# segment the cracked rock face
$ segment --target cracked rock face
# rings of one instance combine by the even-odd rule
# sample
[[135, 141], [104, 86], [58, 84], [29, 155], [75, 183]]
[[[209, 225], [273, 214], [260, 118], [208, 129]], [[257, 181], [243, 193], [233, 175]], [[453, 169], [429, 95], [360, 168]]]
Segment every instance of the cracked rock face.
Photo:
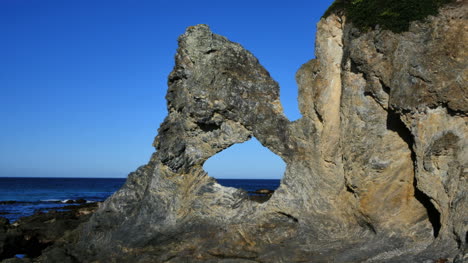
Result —
[[[303, 65], [296, 76], [299, 87], [299, 106], [303, 117], [293, 123], [284, 116], [279, 97], [279, 87], [253, 55], [241, 46], [211, 32], [207, 25], [190, 26], [179, 39], [175, 66], [168, 80], [168, 115], [160, 127], [154, 143], [156, 150], [148, 164], [131, 173], [124, 187], [110, 197], [79, 232], [78, 241], [67, 253], [91, 261], [106, 262], [110, 258], [126, 262], [272, 262], [416, 262], [449, 258], [462, 262], [467, 240], [467, 164], [468, 160], [467, 89], [467, 7], [463, 2], [444, 8], [438, 16], [412, 25], [408, 33], [397, 34], [387, 31], [358, 32], [345, 18], [335, 15], [322, 19], [318, 25], [316, 45], [316, 58]], [[248, 200], [246, 193], [238, 189], [222, 187], [202, 169], [203, 163], [212, 156], [236, 143], [245, 142], [253, 136], [284, 160], [287, 166], [281, 185], [267, 203], [258, 203]]]

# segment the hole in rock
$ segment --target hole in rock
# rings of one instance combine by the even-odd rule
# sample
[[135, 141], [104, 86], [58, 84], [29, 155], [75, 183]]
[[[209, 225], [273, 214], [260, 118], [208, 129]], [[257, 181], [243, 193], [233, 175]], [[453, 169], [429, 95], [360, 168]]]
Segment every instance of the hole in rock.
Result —
[[211, 124], [210, 124], [199, 122], [197, 122], [197, 124], [201, 130], [203, 130], [205, 132], [210, 132], [216, 130], [220, 128], [220, 125], [214, 124], [215, 123]]
[[219, 184], [228, 187], [233, 187], [245, 190], [249, 194], [249, 198], [253, 201], [264, 202], [268, 200], [276, 189], [279, 187], [281, 179], [285, 171], [286, 166], [283, 160], [268, 149], [260, 144], [260, 142], [253, 138], [246, 142], [234, 145], [213, 156], [205, 162], [204, 169], [209, 175], [215, 177]]

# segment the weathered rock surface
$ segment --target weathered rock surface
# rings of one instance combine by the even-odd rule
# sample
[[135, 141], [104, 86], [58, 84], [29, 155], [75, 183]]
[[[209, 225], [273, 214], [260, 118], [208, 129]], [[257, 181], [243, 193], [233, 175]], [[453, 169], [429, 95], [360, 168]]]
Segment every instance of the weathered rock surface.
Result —
[[[167, 97], [169, 114], [161, 125], [154, 143], [156, 151], [149, 162], [130, 175], [124, 187], [108, 199], [79, 233], [79, 241], [67, 251], [84, 261], [159, 262], [441, 262], [449, 261], [462, 262], [466, 259], [468, 204], [467, 195], [468, 129], [467, 53], [468, 48], [467, 5], [462, 1], [443, 8], [437, 17], [431, 17], [426, 21], [413, 23], [409, 31], [401, 34], [384, 31], [359, 32], [341, 16], [333, 15], [321, 20], [318, 26], [315, 59], [303, 65], [297, 73], [301, 119], [291, 122], [285, 117], [279, 99], [279, 87], [253, 55], [239, 45], [211, 32], [205, 24], [191, 27], [180, 37], [175, 67], [169, 77]], [[221, 186], [202, 169], [203, 163], [216, 153], [234, 144], [246, 141], [253, 136], [284, 160], [287, 166], [281, 185], [266, 203], [251, 202], [244, 191]]]
[[[47, 213], [38, 213], [34, 215], [22, 218], [11, 224], [7, 219], [0, 217], [0, 260], [5, 260], [5, 262], [30, 262], [30, 258], [41, 256], [42, 251], [53, 245], [60, 246], [60, 244], [69, 242], [67, 239], [68, 234], [77, 228], [79, 224], [87, 221], [98, 206], [98, 202], [76, 206], [61, 207], [58, 209], [66, 211], [51, 211]], [[13, 258], [17, 254], [23, 254], [28, 258], [20, 259]], [[67, 262], [61, 260], [59, 262]], [[68, 256], [63, 258], [70, 258]]]

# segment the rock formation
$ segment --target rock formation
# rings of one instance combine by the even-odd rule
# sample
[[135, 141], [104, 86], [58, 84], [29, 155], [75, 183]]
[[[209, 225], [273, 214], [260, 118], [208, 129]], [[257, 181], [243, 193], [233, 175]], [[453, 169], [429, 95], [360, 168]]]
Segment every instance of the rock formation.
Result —
[[[296, 76], [299, 87], [299, 105], [302, 118], [291, 123], [285, 116], [279, 99], [279, 87], [254, 56], [241, 46], [211, 32], [207, 25], [190, 26], [179, 39], [175, 66], [168, 80], [168, 115], [160, 127], [154, 143], [156, 150], [148, 164], [131, 173], [124, 187], [107, 200], [80, 231], [74, 249], [67, 252], [84, 261], [108, 262], [109, 258], [123, 262], [432, 262], [446, 259], [461, 262], [466, 261], [468, 204], [467, 195], [468, 129], [467, 52], [468, 48], [467, 5], [462, 1], [441, 8], [439, 16], [412, 23], [408, 32], [400, 33], [377, 29], [367, 32], [359, 31], [341, 15], [333, 14], [319, 21], [316, 42], [316, 58], [303, 65]], [[266, 203], [251, 202], [244, 191], [221, 186], [202, 169], [203, 163], [212, 156], [236, 143], [244, 142], [253, 136], [284, 160], [287, 166], [281, 185]]]
[[[57, 207], [56, 210], [50, 210], [46, 212], [39, 211], [33, 215], [27, 217], [23, 217], [14, 223], [10, 223], [6, 218], [0, 217], [0, 261], [6, 260], [8, 262], [30, 262], [32, 258], [38, 257], [45, 251], [52, 251], [52, 253], [64, 254], [61, 248], [62, 245], [68, 243], [67, 236], [73, 231], [82, 223], [87, 221], [98, 207], [98, 203], [87, 203], [79, 205], [73, 205], [62, 207]], [[18, 254], [26, 255], [24, 259], [14, 258]]]

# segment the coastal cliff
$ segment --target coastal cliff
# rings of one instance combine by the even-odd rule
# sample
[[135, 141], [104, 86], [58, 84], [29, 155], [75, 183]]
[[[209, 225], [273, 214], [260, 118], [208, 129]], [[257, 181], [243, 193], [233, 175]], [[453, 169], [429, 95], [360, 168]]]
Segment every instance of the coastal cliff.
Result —
[[[240, 45], [210, 31], [207, 25], [190, 26], [180, 37], [175, 66], [168, 79], [167, 105], [168, 115], [160, 127], [154, 142], [156, 150], [148, 163], [130, 174], [125, 185], [101, 205], [91, 219], [77, 230], [72, 245], [60, 247], [62, 253], [45, 253], [39, 260], [53, 262], [58, 260], [55, 255], [91, 262], [188, 262], [435, 262], [439, 260], [466, 261], [468, 204], [468, 124], [467, 56], [468, 44], [467, 6], [464, 0], [443, 6], [437, 15], [411, 23], [407, 31], [397, 33], [383, 29], [362, 30], [348, 22], [346, 15], [337, 11], [321, 19], [317, 27], [315, 58], [304, 64], [297, 72], [301, 118], [293, 122], [286, 119], [279, 98], [279, 86], [254, 56]], [[246, 141], [253, 137], [283, 159], [287, 166], [281, 185], [266, 203], [252, 202], [242, 190], [221, 186], [203, 170], [203, 164], [210, 157], [234, 144]]]

